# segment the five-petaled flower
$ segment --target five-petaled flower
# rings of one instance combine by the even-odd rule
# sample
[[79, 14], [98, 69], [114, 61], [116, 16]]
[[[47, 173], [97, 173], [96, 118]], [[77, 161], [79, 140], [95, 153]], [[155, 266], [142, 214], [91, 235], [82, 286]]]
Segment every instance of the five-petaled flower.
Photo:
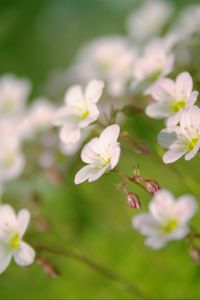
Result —
[[159, 249], [165, 246], [168, 241], [172, 240], [176, 240], [183, 239], [189, 232], [188, 222], [192, 217], [197, 209], [197, 205], [195, 200], [192, 196], [188, 195], [181, 196], [176, 200], [170, 192], [166, 190], [160, 190], [154, 195], [152, 200], [149, 205], [149, 212], [140, 214], [134, 217], [132, 221], [133, 227], [139, 231], [143, 235], [147, 236], [145, 243], [146, 245], [155, 249]]
[[198, 91], [192, 91], [193, 85], [192, 78], [188, 72], [181, 72], [177, 77], [175, 81], [171, 80], [173, 79], [165, 78], [161, 79], [154, 84], [148, 91], [148, 95], [149, 93], [155, 101], [147, 106], [146, 110], [146, 114], [152, 118], [161, 119], [166, 118], [166, 126], [173, 126], [177, 125], [185, 108], [192, 105], [196, 102], [198, 95]]
[[83, 92], [81, 86], [77, 85], [73, 86], [66, 92], [65, 97], [65, 106], [58, 110], [55, 117], [54, 121], [54, 125], [62, 127], [60, 133], [60, 138], [64, 143], [69, 144], [74, 144], [80, 139], [81, 135], [81, 129], [86, 128], [90, 124], [97, 120], [99, 115], [99, 111], [96, 104], [99, 100], [102, 94], [104, 85], [103, 81], [97, 80], [93, 80], [88, 83], [84, 93]]
[[81, 169], [75, 176], [75, 183], [78, 184], [88, 180], [90, 183], [100, 178], [104, 173], [109, 171], [115, 168], [118, 163], [120, 155], [120, 145], [117, 141], [120, 133], [120, 128], [118, 124], [113, 124], [104, 129], [100, 136], [94, 138], [88, 143], [83, 147], [81, 154], [81, 158], [84, 162], [88, 164]]
[[0, 273], [4, 272], [10, 263], [12, 258], [12, 256], [17, 264], [23, 267], [27, 266], [33, 263], [35, 256], [35, 250], [22, 240], [22, 239], [27, 228], [30, 218], [30, 214], [28, 210], [24, 209], [20, 210], [16, 216], [15, 212], [11, 206], [7, 204], [2, 204], [4, 205], [0, 205]]
[[194, 106], [187, 107], [183, 112], [180, 121], [180, 126], [175, 126], [166, 128], [161, 131], [158, 137], [158, 143], [165, 148], [170, 149], [164, 154], [163, 159], [164, 163], [171, 163], [177, 160], [185, 154], [185, 160], [190, 160], [196, 155], [200, 148], [200, 110], [197, 106], [193, 105]]

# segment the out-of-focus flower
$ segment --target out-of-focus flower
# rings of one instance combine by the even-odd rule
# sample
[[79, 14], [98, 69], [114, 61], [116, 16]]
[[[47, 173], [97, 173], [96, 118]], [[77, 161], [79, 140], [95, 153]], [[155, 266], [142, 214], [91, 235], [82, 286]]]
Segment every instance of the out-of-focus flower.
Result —
[[30, 91], [31, 86], [29, 81], [25, 79], [19, 79], [13, 75], [4, 75], [4, 76], [0, 78], [0, 118], [11, 117], [15, 117], [22, 114], [24, 110], [25, 106], [25, 102], [27, 98]]
[[186, 7], [180, 14], [175, 23], [173, 29], [172, 27], [172, 32], [176, 34], [179, 40], [179, 41], [183, 41], [191, 36], [197, 32], [200, 32], [200, 5], [198, 4], [192, 4], [194, 5], [186, 6]]
[[23, 155], [20, 150], [19, 140], [12, 136], [3, 137], [1, 136], [2, 139], [0, 143], [0, 182], [8, 181], [17, 177], [21, 174], [24, 168], [25, 163], [25, 159]]
[[18, 214], [16, 215], [13, 209], [10, 205], [4, 204], [0, 206], [0, 273], [4, 272], [10, 263], [12, 258], [12, 256], [17, 264], [23, 267], [27, 266], [33, 263], [35, 256], [35, 252], [32, 247], [25, 243], [22, 239], [27, 228], [28, 224], [30, 220], [30, 214], [28, 210], [24, 209], [20, 210]]
[[158, 137], [158, 143], [165, 148], [170, 149], [163, 155], [163, 161], [166, 163], [171, 163], [177, 160], [181, 157], [185, 155], [185, 160], [190, 160], [196, 155], [200, 148], [200, 110], [197, 106], [193, 105], [194, 106], [187, 107], [182, 114], [180, 121], [180, 126], [175, 126], [166, 128], [161, 131]]
[[120, 130], [119, 125], [115, 124], [111, 125], [104, 129], [99, 138], [97, 137], [93, 139], [88, 143], [84, 147], [81, 153], [81, 157], [82, 161], [88, 164], [81, 169], [75, 176], [75, 184], [79, 184], [85, 181], [93, 182], [100, 178], [104, 173], [109, 171], [113, 169], [118, 164], [120, 155], [120, 145], [117, 141], [119, 136]]
[[154, 84], [152, 88], [148, 90], [148, 94], [150, 94], [155, 101], [155, 102], [148, 105], [146, 109], [146, 114], [153, 118], [159, 119], [166, 118], [166, 126], [175, 126], [180, 120], [182, 114], [185, 108], [192, 105], [196, 102], [198, 95], [198, 91], [192, 91], [193, 83], [192, 78], [188, 72], [183, 72], [177, 76], [176, 81], [174, 81], [168, 78], [164, 78], [159, 80]]
[[61, 141], [67, 144], [75, 144], [80, 140], [81, 136], [81, 129], [88, 127], [92, 123], [98, 119], [99, 113], [98, 108], [96, 104], [99, 100], [102, 94], [104, 85], [103, 81], [97, 80], [93, 80], [88, 83], [84, 93], [81, 88], [81, 86], [77, 85], [73, 86], [66, 92], [65, 97], [65, 106], [58, 110], [56, 114], [53, 122], [55, 126], [61, 126], [60, 137]]
[[169, 241], [174, 240], [179, 240], [184, 238], [189, 232], [188, 222], [193, 216], [197, 209], [197, 205], [196, 201], [193, 197], [189, 195], [185, 195], [180, 197], [176, 200], [170, 192], [166, 190], [160, 190], [154, 195], [152, 200], [149, 205], [149, 212], [140, 214], [134, 217], [132, 221], [133, 227], [139, 231], [139, 232], [147, 237], [145, 244], [150, 247], [154, 249], [159, 249], [165, 246]]
[[20, 123], [20, 134], [24, 139], [28, 139], [33, 138], [36, 134], [44, 132], [46, 130], [52, 126], [52, 121], [54, 117], [55, 113], [55, 108], [47, 99], [43, 98], [39, 98], [35, 100], [33, 104], [22, 119]]
[[78, 56], [74, 66], [72, 70], [74, 74], [78, 79], [82, 81], [89, 80], [93, 78], [99, 78], [105, 81], [108, 93], [114, 96], [119, 96], [124, 93], [128, 81], [131, 77], [131, 73], [134, 62], [137, 56], [136, 51], [132, 46], [130, 46], [129, 42], [126, 38], [119, 36], [106, 36], [98, 39], [85, 46], [81, 51]]
[[144, 4], [137, 9], [132, 12], [128, 18], [127, 23], [127, 28], [130, 35], [136, 40], [141, 42], [145, 41], [150, 38], [151, 38], [160, 34], [163, 28], [166, 24], [173, 11], [173, 7], [169, 1], [155, 0], [149, 0], [144, 2]]
[[170, 37], [166, 39], [156, 39], [151, 42], [145, 47], [144, 54], [136, 60], [135, 64], [134, 64], [132, 76], [133, 76], [133, 87], [142, 82], [147, 80], [150, 86], [151, 85], [161, 78], [167, 75], [172, 71], [174, 63], [174, 54], [170, 52], [170, 51], [173, 44]]
[[82, 133], [80, 138], [76, 143], [72, 144], [66, 144], [61, 141], [60, 142], [60, 150], [64, 155], [71, 156], [78, 152], [80, 149], [85, 140], [88, 136], [90, 132], [90, 131], [89, 127], [88, 130], [86, 130]]

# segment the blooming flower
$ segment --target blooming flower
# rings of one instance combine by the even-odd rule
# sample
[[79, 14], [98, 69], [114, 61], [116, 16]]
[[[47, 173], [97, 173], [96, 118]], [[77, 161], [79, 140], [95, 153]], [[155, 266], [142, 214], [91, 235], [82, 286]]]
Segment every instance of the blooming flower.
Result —
[[127, 28], [130, 35], [136, 40], [141, 42], [153, 37], [159, 34], [168, 20], [172, 12], [172, 5], [168, 1], [154, 0], [148, 0], [141, 6], [137, 9], [132, 12], [128, 18], [127, 23]]
[[153, 198], [149, 205], [149, 212], [140, 214], [133, 218], [132, 223], [133, 227], [139, 231], [139, 232], [147, 237], [145, 244], [150, 247], [154, 249], [158, 249], [163, 247], [171, 240], [176, 240], [183, 239], [189, 232], [188, 222], [193, 216], [197, 209], [197, 205], [195, 200], [192, 196], [188, 195], [181, 196], [176, 201], [172, 194], [167, 190], [160, 190], [155, 194], [154, 194]]
[[16, 215], [13, 209], [10, 205], [4, 204], [0, 206], [0, 273], [4, 272], [7, 267], [11, 261], [12, 257], [14, 258], [15, 262], [19, 265], [24, 267], [29, 265], [34, 262], [35, 255], [35, 251], [26, 243], [22, 239], [27, 228], [30, 218], [30, 214], [28, 210], [24, 209], [20, 210], [18, 214]]
[[15, 76], [11, 75], [4, 75], [4, 76], [0, 78], [0, 114], [1, 118], [4, 117], [17, 116], [23, 112], [24, 108], [25, 101], [30, 91], [30, 84], [28, 80], [22, 79], [17, 79]]
[[99, 138], [98, 137], [94, 138], [88, 143], [83, 147], [81, 154], [81, 158], [84, 162], [88, 164], [81, 169], [75, 176], [75, 184], [79, 184], [85, 181], [93, 182], [100, 178], [104, 173], [109, 171], [113, 169], [117, 164], [119, 160], [120, 154], [120, 146], [117, 140], [119, 136], [120, 130], [119, 125], [115, 124], [111, 125], [104, 129]]
[[62, 127], [60, 133], [60, 137], [61, 141], [67, 144], [74, 144], [80, 139], [81, 135], [81, 129], [86, 128], [90, 124], [97, 120], [99, 115], [99, 111], [96, 104], [101, 96], [103, 91], [104, 83], [99, 80], [93, 80], [88, 83], [84, 93], [79, 85], [72, 86], [65, 94], [65, 106], [60, 109], [57, 113], [54, 120], [54, 125]]
[[134, 65], [132, 74], [133, 76], [133, 87], [142, 82], [148, 80], [150, 86], [157, 80], [165, 76], [171, 72], [173, 68], [174, 62], [174, 55], [170, 51], [173, 45], [174, 39], [171, 35], [165, 39], [157, 39], [152, 41], [145, 47], [144, 52], [136, 61]]
[[192, 78], [188, 72], [181, 72], [177, 77], [175, 81], [168, 78], [163, 78], [157, 81], [153, 86], [148, 92], [152, 97], [156, 101], [148, 105], [146, 109], [146, 114], [151, 117], [159, 119], [167, 118], [166, 123], [167, 126], [173, 126], [177, 124], [180, 120], [182, 114], [184, 110], [184, 108], [192, 105], [196, 102], [198, 95], [198, 91], [192, 91], [193, 85]]
[[[125, 90], [126, 85], [131, 76], [132, 67], [137, 55], [136, 53], [137, 51], [130, 45], [128, 40], [121, 36], [108, 36], [96, 39], [84, 47], [79, 54], [72, 70], [72, 74], [75, 73], [75, 76], [79, 78], [82, 82], [86, 79], [89, 80], [96, 77], [101, 79], [106, 82], [107, 91], [114, 96], [120, 96]], [[70, 75], [71, 78], [71, 72]]]
[[158, 137], [158, 143], [165, 148], [170, 149], [163, 155], [163, 161], [166, 163], [171, 163], [177, 160], [184, 155], [186, 160], [190, 160], [196, 155], [200, 148], [200, 110], [197, 106], [193, 105], [194, 106], [187, 107], [184, 111], [181, 116], [180, 122], [180, 126], [175, 126], [166, 128], [161, 131]]

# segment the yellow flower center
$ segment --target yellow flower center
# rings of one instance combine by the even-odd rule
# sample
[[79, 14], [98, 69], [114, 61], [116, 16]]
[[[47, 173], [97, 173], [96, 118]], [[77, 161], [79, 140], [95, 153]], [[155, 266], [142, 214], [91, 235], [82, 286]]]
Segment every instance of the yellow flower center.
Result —
[[12, 111], [15, 107], [15, 104], [12, 100], [8, 100], [4, 103], [3, 108], [3, 112], [8, 113]]
[[17, 233], [15, 234], [14, 234], [10, 242], [10, 245], [12, 249], [17, 249], [19, 246], [20, 241], [19, 236], [19, 234]]
[[187, 150], [190, 151], [191, 151], [195, 148], [199, 141], [199, 138], [197, 137], [193, 138], [192, 140], [188, 141], [187, 146]]
[[185, 99], [184, 101], [183, 99], [179, 101], [173, 100], [172, 101], [170, 104], [170, 108], [171, 112], [175, 112], [173, 113], [179, 112], [180, 109], [184, 108], [186, 104]]
[[84, 119], [88, 117], [89, 116], [89, 112], [87, 110], [83, 112], [82, 117]]
[[168, 223], [163, 226], [162, 227], [162, 228], [164, 232], [164, 233], [168, 234], [174, 231], [177, 227], [178, 223], [176, 219], [171, 219], [173, 220], [169, 220]]

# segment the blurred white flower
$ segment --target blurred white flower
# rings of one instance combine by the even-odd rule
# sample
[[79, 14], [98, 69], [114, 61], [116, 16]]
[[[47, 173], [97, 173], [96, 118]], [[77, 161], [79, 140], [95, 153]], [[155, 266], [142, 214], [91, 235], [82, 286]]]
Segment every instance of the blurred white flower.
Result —
[[184, 9], [183, 10], [178, 17], [172, 29], [172, 32], [176, 34], [179, 40], [180, 41], [184, 41], [195, 33], [198, 32], [200, 32], [200, 5], [198, 4], [195, 4], [188, 6]]
[[100, 178], [104, 173], [109, 171], [113, 169], [118, 164], [120, 155], [120, 145], [117, 141], [119, 136], [120, 130], [119, 125], [115, 124], [109, 126], [105, 128], [99, 137], [93, 138], [90, 142], [86, 144], [82, 150], [81, 155], [81, 160], [89, 165], [84, 166], [75, 176], [75, 184], [79, 184], [85, 181], [93, 182]]
[[144, 2], [144, 4], [137, 9], [132, 12], [128, 18], [127, 23], [127, 28], [130, 35], [136, 40], [142, 42], [157, 35], [161, 34], [163, 29], [172, 13], [173, 9], [172, 5], [169, 1], [155, 0], [149, 0]]
[[185, 155], [185, 160], [189, 160], [193, 158], [198, 152], [200, 148], [200, 110], [197, 106], [193, 105], [194, 106], [187, 107], [183, 112], [180, 119], [180, 126], [174, 126], [163, 129], [160, 133], [158, 137], [158, 143], [165, 148], [170, 149], [163, 155], [163, 160], [165, 164], [171, 163], [177, 160], [181, 157]]
[[153, 198], [149, 205], [149, 212], [140, 214], [133, 218], [132, 223], [134, 228], [138, 230], [142, 234], [146, 236], [145, 244], [150, 247], [154, 249], [159, 249], [165, 246], [169, 241], [174, 240], [179, 240], [184, 238], [189, 232], [188, 222], [193, 216], [197, 209], [197, 205], [196, 201], [193, 197], [189, 195], [185, 195], [180, 197], [176, 200], [170, 192], [166, 190], [159, 190], [153, 197]]
[[25, 102], [27, 99], [31, 86], [29, 81], [25, 79], [19, 79], [13, 75], [5, 75], [0, 78], [0, 116], [1, 118], [10, 117], [14, 117], [20, 115], [23, 113], [25, 106]]
[[53, 122], [55, 126], [61, 126], [60, 137], [61, 141], [68, 145], [77, 143], [81, 137], [81, 129], [85, 128], [89, 125], [97, 120], [99, 115], [99, 111], [96, 104], [99, 100], [101, 96], [103, 91], [104, 85], [103, 81], [97, 80], [93, 80], [88, 83], [84, 92], [82, 90], [81, 86], [77, 85], [73, 86], [66, 92], [65, 97], [65, 106], [58, 110], [56, 114]]
[[80, 138], [76, 143], [70, 144], [66, 144], [61, 141], [60, 140], [60, 145], [59, 145], [60, 150], [64, 155], [71, 156], [78, 152], [79, 151], [81, 147], [84, 142], [84, 141], [88, 136], [91, 131], [88, 127], [88, 130], [86, 130], [82, 133]]
[[22, 239], [27, 228], [28, 224], [30, 220], [30, 214], [28, 210], [24, 209], [20, 210], [16, 216], [15, 212], [11, 206], [6, 204], [2, 204], [4, 205], [0, 205], [0, 273], [4, 272], [10, 263], [12, 258], [12, 256], [17, 264], [23, 267], [27, 266], [33, 263], [35, 256], [35, 252], [32, 247], [25, 243]]
[[155, 101], [147, 106], [146, 110], [146, 114], [152, 118], [161, 119], [166, 118], [166, 126], [174, 126], [178, 124], [180, 120], [182, 114], [185, 108], [191, 106], [196, 102], [198, 95], [198, 91], [192, 91], [193, 86], [193, 82], [192, 78], [188, 72], [181, 72], [177, 77], [175, 81], [168, 78], [164, 78], [159, 80], [150, 88], [146, 94], [151, 95]]
[[17, 177], [21, 174], [24, 168], [25, 164], [25, 159], [23, 155], [20, 150], [20, 148], [19, 139], [12, 136], [3, 137], [1, 136], [2, 139], [0, 143], [0, 182], [8, 181]]
[[132, 67], [137, 55], [135, 49], [131, 46], [126, 38], [119, 36], [108, 36], [99, 38], [85, 46], [78, 55], [74, 66], [73, 71], [77, 77], [76, 80], [79, 79], [82, 81], [89, 80], [96, 77], [101, 79], [105, 81], [107, 89], [110, 94], [114, 96], [119, 96], [125, 92], [126, 85], [131, 76]]
[[34, 134], [35, 135], [43, 132], [52, 126], [52, 122], [55, 114], [55, 107], [45, 98], [37, 98], [33, 103], [33, 105], [27, 110], [26, 114], [22, 119], [20, 123], [20, 129], [19, 127], [20, 134], [22, 138], [27, 139], [33, 138]]
[[170, 35], [166, 39], [158, 39], [154, 40], [147, 45], [144, 50], [144, 54], [136, 60], [134, 65], [132, 74], [133, 78], [133, 86], [137, 86], [138, 83], [148, 80], [150, 86], [157, 80], [167, 75], [172, 71], [174, 64], [174, 54], [170, 52], [173, 45], [173, 41]]

